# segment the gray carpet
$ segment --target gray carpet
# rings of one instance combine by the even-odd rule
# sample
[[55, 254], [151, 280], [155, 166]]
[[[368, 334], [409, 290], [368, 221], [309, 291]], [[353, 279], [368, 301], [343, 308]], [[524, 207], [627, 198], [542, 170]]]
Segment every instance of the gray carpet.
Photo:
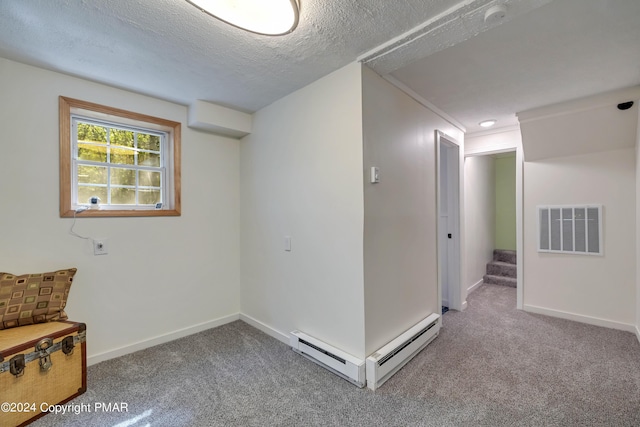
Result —
[[72, 402], [89, 404], [93, 410], [95, 402], [127, 402], [128, 413], [89, 413], [58, 415], [50, 414], [35, 422], [33, 426], [116, 426], [120, 427], [167, 426], [573, 426], [640, 426], [640, 345], [633, 334], [522, 312], [515, 309], [515, 289], [494, 285], [483, 285], [468, 297], [468, 310], [462, 313], [450, 311], [444, 315], [444, 328], [438, 338], [376, 392], [357, 388], [291, 351], [288, 346], [239, 321], [189, 337], [92, 366], [88, 371], [89, 391]]

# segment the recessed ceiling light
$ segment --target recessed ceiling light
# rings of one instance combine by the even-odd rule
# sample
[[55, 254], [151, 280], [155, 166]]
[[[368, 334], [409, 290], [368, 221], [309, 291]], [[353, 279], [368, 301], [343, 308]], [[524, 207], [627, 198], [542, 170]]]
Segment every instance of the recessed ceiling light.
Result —
[[265, 35], [283, 35], [291, 32], [297, 27], [299, 16], [299, 9], [297, 0], [186, 0], [208, 14], [231, 25], [255, 33]]
[[497, 122], [497, 120], [492, 119], [490, 120], [486, 120], [479, 123], [480, 126], [483, 127], [487, 128], [492, 126], [496, 124]]

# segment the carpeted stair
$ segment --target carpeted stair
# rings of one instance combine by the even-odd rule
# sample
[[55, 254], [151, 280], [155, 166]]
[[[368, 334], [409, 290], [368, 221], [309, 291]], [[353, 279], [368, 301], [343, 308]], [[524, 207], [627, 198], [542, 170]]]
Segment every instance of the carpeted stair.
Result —
[[517, 282], [516, 251], [495, 249], [493, 253], [493, 261], [489, 262], [486, 267], [486, 274], [483, 278], [484, 283], [515, 287], [517, 286]]

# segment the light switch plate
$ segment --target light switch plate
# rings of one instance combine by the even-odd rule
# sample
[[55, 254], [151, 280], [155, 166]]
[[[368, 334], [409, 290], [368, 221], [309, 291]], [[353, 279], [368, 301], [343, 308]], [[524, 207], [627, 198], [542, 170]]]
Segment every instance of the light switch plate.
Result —
[[378, 183], [380, 182], [379, 173], [379, 168], [377, 167], [371, 167], [371, 183]]

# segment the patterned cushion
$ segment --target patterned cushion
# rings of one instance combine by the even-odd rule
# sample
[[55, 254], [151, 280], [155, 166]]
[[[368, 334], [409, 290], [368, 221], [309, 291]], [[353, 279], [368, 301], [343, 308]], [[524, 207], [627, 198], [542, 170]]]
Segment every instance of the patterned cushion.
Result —
[[64, 310], [69, 293], [73, 278], [78, 269], [72, 268], [66, 270], [37, 274], [27, 274], [19, 276], [8, 273], [0, 272], [0, 330], [20, 326], [57, 320], [64, 320], [68, 318]]

